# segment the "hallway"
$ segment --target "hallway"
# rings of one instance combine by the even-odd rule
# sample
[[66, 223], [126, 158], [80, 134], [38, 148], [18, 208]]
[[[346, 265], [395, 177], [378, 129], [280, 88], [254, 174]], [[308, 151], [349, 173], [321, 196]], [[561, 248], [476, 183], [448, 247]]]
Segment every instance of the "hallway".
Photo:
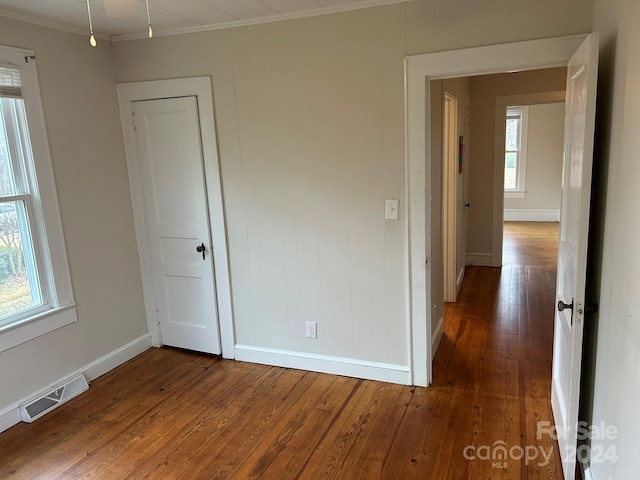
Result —
[[[558, 227], [556, 223], [506, 222], [505, 227], [504, 250], [504, 264], [502, 268], [468, 267], [458, 300], [455, 304], [445, 304], [445, 334], [434, 361], [434, 387], [446, 392], [450, 385], [455, 385], [441, 449], [450, 444], [452, 459], [446, 478], [465, 478], [463, 472], [467, 469], [470, 478], [563, 478], [555, 442], [546, 434], [537, 439], [537, 422], [552, 422], [550, 395]], [[553, 449], [553, 455], [547, 465], [540, 466], [537, 459], [532, 461], [507, 459], [504, 463], [494, 459], [470, 462], [457, 462], [455, 458], [471, 438], [475, 447], [499, 445], [503, 440], [508, 448], [534, 446], [547, 452]]]

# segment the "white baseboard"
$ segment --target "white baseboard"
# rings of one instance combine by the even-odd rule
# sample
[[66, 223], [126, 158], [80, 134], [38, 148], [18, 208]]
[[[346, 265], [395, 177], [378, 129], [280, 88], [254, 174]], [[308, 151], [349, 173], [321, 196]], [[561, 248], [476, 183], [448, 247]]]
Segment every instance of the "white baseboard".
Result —
[[530, 210], [504, 209], [504, 221], [518, 221], [541, 222], [560, 222], [560, 210]]
[[466, 266], [463, 266], [460, 270], [457, 277], [456, 282], [456, 300], [464, 278]]
[[281, 367], [299, 369], [378, 381], [407, 385], [411, 385], [411, 378], [410, 371], [408, 366], [374, 362], [338, 357], [301, 352], [294, 352], [283, 350], [243, 345], [235, 345], [235, 360]]
[[432, 356], [432, 362], [435, 355], [438, 347], [443, 336], [444, 331], [443, 324], [443, 317], [440, 318], [432, 334], [432, 346], [431, 350]]
[[11, 406], [9, 409], [5, 409], [5, 413], [0, 413], [0, 433], [12, 427], [20, 422], [21, 418], [19, 404], [15, 406]]
[[493, 253], [467, 253], [466, 257], [466, 261], [467, 265], [482, 266], [494, 266], [493, 257]]
[[33, 393], [9, 406], [0, 411], [0, 433], [15, 425], [21, 421], [19, 405], [43, 393], [73, 377], [81, 373], [84, 374], [89, 383], [93, 380], [131, 359], [151, 347], [151, 337], [148, 333], [134, 340], [105, 355], [38, 391]]
[[102, 375], [131, 359], [150, 348], [152, 345], [151, 337], [148, 333], [138, 338], [107, 354], [82, 368], [80, 372], [84, 374], [88, 382], [90, 382]]

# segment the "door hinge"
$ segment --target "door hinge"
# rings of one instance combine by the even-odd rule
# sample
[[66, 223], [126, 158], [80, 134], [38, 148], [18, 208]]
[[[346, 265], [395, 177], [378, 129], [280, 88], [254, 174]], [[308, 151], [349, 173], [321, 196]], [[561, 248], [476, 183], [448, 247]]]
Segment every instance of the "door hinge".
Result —
[[138, 129], [137, 128], [135, 122], [135, 115], [132, 111], [131, 116], [131, 123], [134, 130]]
[[155, 310], [157, 323], [159, 326], [161, 322], [160, 323], [159, 309], [156, 308]]

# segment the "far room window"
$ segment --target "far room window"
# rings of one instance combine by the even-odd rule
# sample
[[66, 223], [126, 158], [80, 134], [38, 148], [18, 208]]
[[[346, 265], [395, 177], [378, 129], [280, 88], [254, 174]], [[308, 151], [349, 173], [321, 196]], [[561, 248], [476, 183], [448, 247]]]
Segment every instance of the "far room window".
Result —
[[7, 349], [75, 321], [75, 312], [54, 182], [38, 87], [34, 52], [0, 46], [0, 351]]
[[526, 139], [527, 129], [528, 107], [524, 106], [519, 106], [515, 107], [508, 107], [506, 117], [505, 155], [504, 189], [506, 193], [525, 192], [526, 160]]

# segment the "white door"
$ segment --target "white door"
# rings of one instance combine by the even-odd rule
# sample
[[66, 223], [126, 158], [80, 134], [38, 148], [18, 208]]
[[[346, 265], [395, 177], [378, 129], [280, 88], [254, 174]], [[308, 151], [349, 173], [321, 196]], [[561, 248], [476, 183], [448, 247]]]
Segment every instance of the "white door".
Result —
[[200, 127], [196, 97], [174, 98], [133, 102], [134, 122], [142, 182], [155, 302], [162, 344], [216, 354], [221, 352], [220, 345], [206, 189], [204, 177]]
[[558, 438], [565, 479], [575, 479], [578, 411], [585, 297], [586, 270], [592, 164], [598, 53], [598, 38], [596, 33], [588, 36], [572, 57], [568, 65], [567, 80], [562, 206], [558, 260], [557, 287], [553, 353], [552, 400], [554, 419], [559, 432]]

